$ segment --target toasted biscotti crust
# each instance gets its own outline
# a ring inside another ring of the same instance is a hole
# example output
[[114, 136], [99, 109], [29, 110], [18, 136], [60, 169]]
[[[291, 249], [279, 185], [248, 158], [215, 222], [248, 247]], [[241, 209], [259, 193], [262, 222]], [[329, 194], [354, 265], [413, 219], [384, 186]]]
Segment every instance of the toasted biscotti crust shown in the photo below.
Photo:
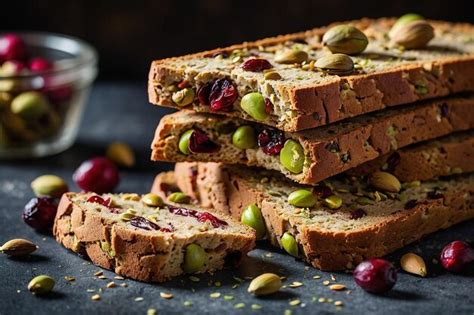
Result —
[[224, 266], [226, 255], [230, 255], [236, 262], [240, 259], [234, 253], [244, 255], [254, 247], [255, 243], [254, 231], [237, 223], [227, 216], [219, 216], [230, 224], [236, 224], [242, 228], [238, 231], [220, 232], [211, 230], [200, 232], [188, 237], [184, 237], [178, 233], [155, 233], [141, 229], [125, 226], [86, 209], [73, 201], [74, 193], [65, 193], [61, 199], [55, 221], [53, 232], [57, 241], [67, 248], [88, 258], [96, 265], [113, 271], [118, 274], [134, 279], [147, 282], [161, 282], [183, 273], [181, 265], [184, 249], [189, 244], [194, 243], [198, 244], [205, 249], [210, 257], [206, 271], [211, 272]]
[[[264, 51], [274, 51], [289, 45], [302, 45], [300, 41], [305, 41], [302, 47], [309, 50], [315, 50], [315, 58], [324, 53], [320, 39], [328, 28], [319, 28], [306, 32], [276, 37], [180, 57], [154, 61], [151, 66], [148, 87], [149, 101], [154, 104], [179, 108], [171, 99], [170, 88], [185, 80], [194, 90], [213, 79], [226, 77], [236, 82], [240, 95], [230, 112], [218, 111], [222, 114], [252, 120], [240, 107], [240, 98], [248, 92], [260, 92], [273, 101], [276, 110], [264, 123], [291, 132], [312, 128], [388, 107], [474, 90], [474, 47], [464, 39], [472, 36], [474, 29], [472, 25], [434, 21], [430, 21], [436, 30], [436, 39], [428, 50], [406, 51], [394, 51], [369, 47], [365, 53], [354, 58], [367, 69], [356, 75], [341, 77], [337, 76], [313, 77], [309, 75], [307, 80], [295, 79], [304, 76], [306, 72], [291, 70], [287, 77], [277, 81], [264, 80], [262, 73], [243, 73], [238, 69], [241, 62], [249, 57], [244, 57], [236, 64], [224, 58], [216, 61], [208, 57], [225, 53], [229, 55], [236, 51], [249, 51], [251, 56], [260, 55], [264, 58], [273, 58]], [[356, 26], [365, 32], [370, 41], [381, 42], [384, 47], [385, 36], [395, 19], [383, 19], [374, 20], [366, 19], [347, 22]], [[201, 105], [197, 100], [189, 107], [196, 111], [210, 111], [209, 107]], [[283, 73], [293, 66], [280, 66], [273, 64], [276, 69]], [[218, 64], [214, 66], [203, 66], [198, 62], [203, 60]], [[376, 64], [373, 70], [370, 64]]]
[[430, 180], [438, 177], [461, 173], [474, 172], [474, 131], [469, 131], [460, 133], [429, 141], [422, 144], [416, 144], [383, 156], [354, 168], [347, 171], [347, 174], [355, 176], [367, 175], [379, 170], [386, 171], [393, 174], [401, 181], [407, 182], [421, 180], [421, 181]]
[[[239, 218], [243, 208], [253, 203], [260, 207], [267, 227], [268, 237], [275, 246], [281, 247], [280, 238], [286, 232], [290, 232], [296, 239], [299, 244], [303, 259], [315, 267], [324, 270], [336, 270], [351, 269], [365, 259], [372, 257], [380, 257], [419, 239], [428, 234], [474, 217], [474, 175], [460, 177], [447, 182], [426, 182], [409, 195], [419, 197], [412, 207], [400, 207], [398, 202], [389, 202], [374, 212], [381, 211], [382, 220], [375, 216], [366, 225], [353, 228], [345, 216], [337, 211], [333, 212], [335, 219], [316, 210], [322, 219], [307, 219], [304, 209], [295, 208], [285, 211], [281, 209], [292, 207], [287, 204], [284, 196], [276, 197], [270, 194], [283, 190], [293, 191], [303, 186], [294, 185], [280, 178], [269, 178], [267, 173], [251, 178], [251, 173], [209, 162], [206, 167], [191, 164], [178, 163], [177, 171], [181, 172], [190, 166], [207, 171], [207, 174], [198, 174], [198, 177], [206, 178], [206, 185], [214, 185], [215, 178], [223, 178], [221, 174], [215, 177], [214, 173], [225, 172], [229, 178], [226, 191], [208, 190], [228, 197], [227, 208], [234, 217]], [[431, 190], [439, 188], [443, 191], [434, 197], [429, 193], [423, 194], [423, 190]], [[338, 185], [337, 180], [329, 182]], [[366, 209], [370, 217], [373, 213]], [[332, 224], [341, 228], [331, 228]]]
[[[466, 97], [455, 97], [387, 110], [354, 118], [349, 122], [341, 122], [331, 125], [295, 133], [285, 133], [285, 138], [298, 141], [304, 149], [305, 160], [302, 172], [298, 174], [291, 173], [280, 162], [279, 155], [266, 155], [261, 148], [240, 149], [232, 144], [232, 132], [240, 125], [251, 125], [257, 133], [264, 129], [261, 125], [227, 117], [186, 111], [177, 112], [163, 117], [157, 127], [152, 145], [152, 160], [158, 160], [179, 162], [188, 161], [219, 162], [229, 164], [243, 164], [278, 171], [298, 183], [312, 185], [332, 176], [340, 173], [395, 150], [411, 144], [446, 135], [456, 131], [474, 128], [474, 95]], [[179, 137], [186, 131], [193, 128], [203, 131], [216, 143], [220, 146], [220, 150], [213, 153], [192, 153], [186, 156], [178, 150]], [[231, 129], [223, 134], [220, 129]]]

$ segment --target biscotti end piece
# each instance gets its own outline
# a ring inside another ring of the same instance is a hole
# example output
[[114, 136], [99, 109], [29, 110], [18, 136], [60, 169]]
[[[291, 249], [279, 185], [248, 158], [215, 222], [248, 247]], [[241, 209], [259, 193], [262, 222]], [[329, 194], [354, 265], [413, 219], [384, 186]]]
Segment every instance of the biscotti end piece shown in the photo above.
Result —
[[[331, 75], [314, 67], [316, 61], [327, 54], [321, 40], [328, 28], [320, 28], [305, 32], [253, 42], [176, 58], [153, 61], [149, 75], [148, 91], [150, 103], [159, 105], [222, 114], [247, 120], [253, 120], [291, 132], [313, 128], [388, 107], [449, 95], [454, 93], [474, 91], [474, 41], [470, 40], [474, 29], [473, 25], [435, 21], [428, 21], [434, 27], [435, 35], [426, 48], [405, 50], [390, 45], [388, 35], [395, 19], [376, 19], [345, 22], [357, 27], [369, 38], [369, 45], [363, 53], [351, 57], [356, 70], [347, 76]], [[266, 114], [254, 115], [241, 105], [241, 100], [250, 93], [259, 93], [266, 104]], [[296, 50], [308, 55], [306, 59], [293, 62], [279, 62], [278, 57], [283, 52]], [[252, 70], [243, 65], [252, 59], [263, 59], [265, 66], [261, 66], [263, 70]]]
[[[474, 218], [474, 175], [461, 175], [448, 180], [423, 182], [417, 185], [403, 185], [400, 193], [389, 193], [376, 190], [364, 179], [347, 178], [331, 179], [320, 185], [313, 188], [294, 184], [272, 172], [257, 172], [214, 163], [210, 168], [196, 168], [210, 170], [207, 174], [197, 174], [208, 178], [206, 185], [216, 185], [213, 179], [228, 178], [225, 191], [213, 191], [226, 197], [229, 211], [234, 218], [240, 218], [243, 209], [250, 204], [256, 204], [261, 210], [267, 229], [267, 237], [276, 247], [282, 247], [281, 237], [288, 232], [298, 243], [298, 256], [315, 267], [324, 270], [337, 270], [352, 269], [364, 259], [383, 256], [440, 229], [444, 229], [459, 222]], [[288, 197], [291, 193], [300, 189], [311, 190], [318, 199], [314, 207], [300, 208], [289, 204]], [[341, 203], [337, 208], [333, 207], [339, 197]], [[187, 171], [182, 164], [177, 171]], [[217, 172], [226, 173], [225, 178], [221, 175], [215, 176]], [[333, 195], [331, 202], [326, 199]], [[197, 167], [189, 163], [187, 167]], [[176, 172], [176, 179], [181, 176]]]
[[241, 258], [255, 246], [255, 234], [253, 230], [239, 223], [227, 216], [196, 208], [190, 205], [176, 204], [168, 204], [158, 207], [146, 205], [138, 194], [111, 194], [97, 195], [90, 193], [65, 193], [61, 199], [56, 217], [53, 231], [57, 240], [67, 248], [90, 259], [93, 263], [127, 277], [146, 282], [161, 282], [184, 273], [188, 265], [195, 263], [186, 261], [185, 254], [189, 246], [200, 249], [201, 260], [193, 272], [211, 272], [221, 269], [226, 265], [237, 265]]
[[[295, 133], [285, 133], [276, 129], [238, 119], [209, 114], [180, 111], [163, 117], [157, 127], [152, 145], [152, 160], [158, 160], [178, 162], [217, 162], [229, 164], [240, 164], [274, 170], [299, 183], [313, 185], [325, 179], [375, 159], [380, 156], [409, 145], [446, 135], [458, 131], [474, 128], [474, 96], [449, 98], [387, 110], [354, 118], [349, 122], [341, 122], [331, 125]], [[238, 128], [248, 125], [253, 134], [253, 145], [243, 147], [234, 144], [233, 137]], [[182, 141], [189, 132], [193, 132], [184, 151], [181, 145], [186, 142]]]

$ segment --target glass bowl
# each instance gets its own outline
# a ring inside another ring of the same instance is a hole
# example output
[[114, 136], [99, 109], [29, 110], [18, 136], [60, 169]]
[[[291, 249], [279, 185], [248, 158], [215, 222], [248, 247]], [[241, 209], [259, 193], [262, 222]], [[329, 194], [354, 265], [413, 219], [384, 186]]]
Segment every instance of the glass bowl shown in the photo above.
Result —
[[[87, 100], [91, 85], [97, 74], [97, 54], [94, 48], [85, 42], [76, 38], [57, 34], [28, 32], [20, 32], [13, 35], [0, 34], [0, 159], [8, 159], [42, 157], [55, 154], [64, 151], [74, 143], [77, 135], [81, 116]], [[4, 48], [7, 44], [12, 45], [13, 37], [19, 38], [23, 43], [19, 49], [20, 53], [13, 52], [8, 59]], [[9, 37], [10, 42], [5, 42], [5, 37]]]

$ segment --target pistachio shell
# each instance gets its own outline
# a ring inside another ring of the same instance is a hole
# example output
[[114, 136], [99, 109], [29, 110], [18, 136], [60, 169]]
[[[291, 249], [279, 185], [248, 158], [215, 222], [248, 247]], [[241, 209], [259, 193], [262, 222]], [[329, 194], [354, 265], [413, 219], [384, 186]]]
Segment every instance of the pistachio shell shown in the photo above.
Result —
[[352, 58], [347, 55], [338, 53], [336, 54], [329, 54], [320, 58], [316, 61], [315, 66], [319, 69], [330, 74], [337, 75], [343, 75], [350, 74], [354, 69], [354, 64]]
[[55, 283], [54, 279], [49, 276], [45, 275], [39, 275], [31, 280], [28, 285], [28, 290], [33, 293], [36, 294], [45, 294], [50, 292], [54, 287]]
[[414, 49], [421, 48], [425, 47], [428, 43], [434, 36], [434, 30], [432, 26], [427, 22], [423, 20], [417, 20], [402, 25], [396, 28], [391, 34], [391, 43], [402, 46], [407, 49]]
[[287, 49], [276, 53], [274, 61], [277, 63], [282, 64], [288, 64], [301, 63], [307, 60], [308, 58], [308, 53], [302, 50], [298, 49]]
[[12, 239], [4, 244], [4, 245], [0, 247], [0, 252], [2, 252], [7, 255], [12, 256], [24, 256], [28, 255], [32, 253], [38, 248], [36, 245], [29, 241], [24, 239]]
[[66, 182], [60, 177], [55, 175], [41, 175], [31, 182], [31, 187], [34, 192], [36, 196], [40, 197], [41, 196], [47, 196], [57, 198], [61, 197], [63, 193], [68, 192], [68, 186]]
[[370, 175], [369, 180], [370, 184], [375, 188], [386, 192], [397, 193], [399, 192], [401, 188], [401, 184], [397, 178], [393, 175], [389, 173], [380, 171], [378, 172], [374, 172], [374, 173]]
[[400, 17], [393, 25], [389, 33], [389, 36], [392, 37], [393, 32], [399, 27], [413, 21], [420, 20], [424, 20], [424, 17], [418, 14], [413, 13], [409, 13]]
[[322, 42], [324, 46], [328, 47], [329, 50], [334, 53], [340, 53], [347, 54], [351, 55], [360, 53], [365, 50], [368, 44], [368, 39], [366, 35], [361, 31], [357, 28], [351, 25], [338, 25], [329, 29], [324, 35], [322, 39]]
[[128, 167], [132, 167], [135, 163], [135, 155], [133, 150], [128, 144], [119, 142], [114, 142], [116, 143], [111, 143], [108, 147], [106, 151], [106, 156], [115, 163], [120, 166]]
[[427, 270], [426, 265], [422, 257], [419, 256], [413, 253], [407, 253], [402, 256], [400, 262], [401, 266], [404, 271], [424, 277], [427, 275]]
[[272, 294], [278, 291], [282, 286], [281, 278], [277, 275], [272, 273], [265, 273], [253, 279], [248, 288], [248, 292], [258, 296]]

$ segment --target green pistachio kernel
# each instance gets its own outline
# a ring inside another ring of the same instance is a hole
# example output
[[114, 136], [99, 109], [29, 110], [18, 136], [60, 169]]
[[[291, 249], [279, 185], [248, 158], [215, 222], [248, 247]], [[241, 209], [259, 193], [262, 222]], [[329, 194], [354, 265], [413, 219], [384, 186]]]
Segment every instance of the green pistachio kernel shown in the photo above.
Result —
[[408, 13], [398, 18], [398, 20], [393, 24], [392, 29], [392, 30], [395, 29], [395, 28], [408, 23], [411, 22], [419, 20], [424, 20], [424, 17], [418, 14], [414, 13]]
[[33, 191], [37, 197], [46, 196], [57, 198], [61, 197], [63, 193], [68, 192], [68, 186], [66, 182], [62, 178], [55, 175], [41, 175], [31, 182], [31, 187]]
[[190, 196], [187, 195], [181, 192], [174, 192], [168, 196], [168, 200], [171, 202], [177, 203], [181, 203], [185, 204], [189, 203], [191, 199]]
[[331, 195], [323, 200], [323, 203], [328, 207], [331, 209], [337, 209], [341, 207], [342, 205], [342, 198], [336, 195]]
[[28, 286], [28, 290], [33, 293], [36, 294], [44, 294], [49, 293], [53, 289], [55, 284], [55, 280], [49, 276], [45, 275], [39, 275], [34, 278], [29, 282]]
[[288, 196], [288, 203], [296, 207], [306, 208], [313, 207], [316, 203], [317, 202], [316, 198], [311, 191], [305, 189], [301, 189], [293, 192]]
[[283, 148], [280, 153], [280, 161], [283, 166], [291, 172], [297, 174], [302, 172], [305, 158], [304, 154], [304, 150], [302, 146], [296, 141], [291, 139], [286, 141]]
[[25, 92], [20, 94], [13, 99], [11, 103], [11, 111], [15, 114], [26, 120], [34, 120], [39, 119], [42, 115], [46, 113], [50, 110], [50, 106], [47, 100], [41, 93], [33, 91]]
[[285, 232], [281, 238], [281, 243], [284, 250], [291, 255], [297, 258], [299, 254], [298, 249], [298, 245], [295, 239], [289, 232]]
[[245, 95], [242, 99], [240, 104], [242, 109], [253, 118], [258, 121], [263, 121], [267, 119], [268, 115], [265, 108], [265, 100], [261, 93], [254, 92]]
[[232, 136], [232, 142], [237, 148], [242, 149], [251, 149], [255, 147], [256, 145], [256, 138], [254, 129], [251, 126], [245, 125], [237, 128], [237, 129]]
[[194, 131], [195, 130], [192, 129], [188, 130], [181, 135], [178, 145], [180, 152], [186, 155], [190, 154], [189, 146], [190, 138], [192, 134]]
[[160, 207], [164, 205], [164, 203], [161, 197], [157, 195], [152, 193], [147, 193], [149, 194], [145, 194], [142, 198], [142, 202], [149, 206], [154, 207]]
[[186, 247], [184, 257], [184, 261], [183, 268], [185, 272], [189, 273], [193, 273], [197, 272], [207, 263], [208, 259], [207, 254], [204, 249], [200, 246], [196, 244], [191, 244]]
[[177, 104], [177, 105], [181, 107], [186, 106], [192, 103], [194, 99], [195, 94], [192, 88], [185, 88], [183, 89], [173, 93], [172, 98], [173, 102]]
[[246, 225], [251, 227], [256, 230], [256, 235], [257, 239], [261, 239], [265, 236], [266, 232], [266, 228], [262, 214], [260, 208], [258, 207], [254, 204], [247, 206], [243, 211], [241, 217], [241, 222]]

